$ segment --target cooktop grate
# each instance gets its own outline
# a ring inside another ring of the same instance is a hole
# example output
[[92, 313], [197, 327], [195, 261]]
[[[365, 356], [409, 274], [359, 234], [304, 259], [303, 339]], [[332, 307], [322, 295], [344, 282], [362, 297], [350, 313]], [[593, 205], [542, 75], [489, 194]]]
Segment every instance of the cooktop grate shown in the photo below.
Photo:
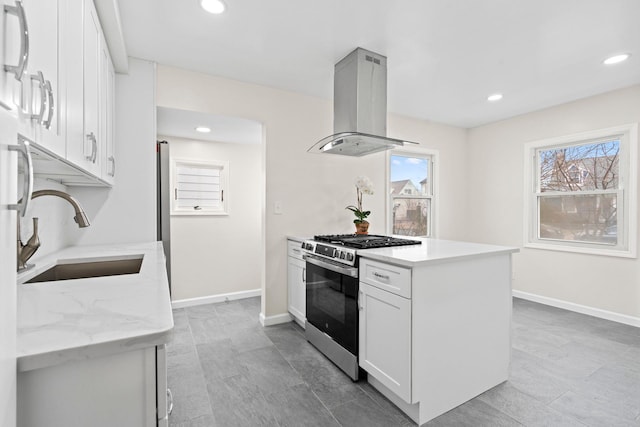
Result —
[[341, 234], [343, 235], [320, 235], [314, 236], [314, 240], [358, 249], [364, 249], [386, 247], [410, 245], [421, 244], [422, 242], [418, 240], [414, 240], [378, 235]]

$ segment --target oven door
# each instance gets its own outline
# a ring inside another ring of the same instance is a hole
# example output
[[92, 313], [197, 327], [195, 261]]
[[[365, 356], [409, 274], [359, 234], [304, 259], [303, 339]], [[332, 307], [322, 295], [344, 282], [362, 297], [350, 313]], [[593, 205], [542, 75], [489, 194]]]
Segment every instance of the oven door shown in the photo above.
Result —
[[351, 353], [357, 356], [358, 336], [358, 268], [333, 263], [310, 255], [306, 255], [306, 313], [307, 321], [330, 337], [337, 343]]

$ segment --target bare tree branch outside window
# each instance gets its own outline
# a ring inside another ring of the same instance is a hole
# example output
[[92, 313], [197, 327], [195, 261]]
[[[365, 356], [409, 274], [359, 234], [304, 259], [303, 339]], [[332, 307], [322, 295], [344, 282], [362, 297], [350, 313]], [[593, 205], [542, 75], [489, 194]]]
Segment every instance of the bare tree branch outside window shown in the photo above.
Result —
[[620, 141], [615, 139], [596, 142], [555, 148], [538, 151], [538, 179], [539, 185], [538, 204], [540, 224], [540, 238], [593, 242], [613, 245], [617, 244], [617, 217], [619, 178], [619, 163]]

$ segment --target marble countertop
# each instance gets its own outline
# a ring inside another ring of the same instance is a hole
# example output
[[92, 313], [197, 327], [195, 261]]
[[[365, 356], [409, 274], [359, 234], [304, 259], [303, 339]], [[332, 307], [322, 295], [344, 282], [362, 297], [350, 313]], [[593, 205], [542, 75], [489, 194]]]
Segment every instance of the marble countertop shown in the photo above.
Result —
[[[121, 244], [94, 246], [77, 246], [64, 249], [41, 259], [34, 268], [18, 275], [17, 346], [17, 362], [19, 371], [26, 371], [54, 365], [66, 362], [145, 348], [166, 343], [170, 338], [173, 327], [173, 321], [164, 254], [161, 242], [134, 244]], [[136, 255], [144, 255], [140, 273], [52, 282], [24, 283], [58, 263], [66, 263], [80, 261], [101, 261]]]
[[405, 236], [395, 236], [398, 237], [422, 241], [420, 245], [399, 246], [393, 247], [371, 249], [357, 250], [357, 254], [362, 257], [408, 267], [417, 267], [438, 262], [444, 262], [466, 258], [478, 257], [503, 253], [514, 253], [520, 251], [517, 248], [475, 243], [437, 239], [409, 237]]

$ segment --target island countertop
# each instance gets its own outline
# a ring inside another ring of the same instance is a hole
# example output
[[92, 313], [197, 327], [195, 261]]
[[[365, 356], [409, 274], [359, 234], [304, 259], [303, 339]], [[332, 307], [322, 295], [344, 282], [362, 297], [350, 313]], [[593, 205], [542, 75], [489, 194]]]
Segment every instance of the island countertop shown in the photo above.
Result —
[[[18, 275], [17, 344], [17, 362], [19, 372], [55, 365], [69, 361], [101, 356], [164, 344], [169, 341], [173, 327], [173, 320], [162, 242], [151, 243], [102, 245], [98, 246], [76, 246], [64, 249], [39, 260], [34, 268]], [[143, 255], [140, 273], [27, 284], [26, 282], [58, 263], [111, 260], [115, 258]]]
[[357, 250], [357, 254], [361, 257], [408, 267], [418, 267], [434, 263], [445, 262], [459, 259], [518, 252], [517, 248], [493, 245], [447, 240], [402, 236], [394, 236], [397, 237], [421, 241], [420, 245], [413, 245]]

